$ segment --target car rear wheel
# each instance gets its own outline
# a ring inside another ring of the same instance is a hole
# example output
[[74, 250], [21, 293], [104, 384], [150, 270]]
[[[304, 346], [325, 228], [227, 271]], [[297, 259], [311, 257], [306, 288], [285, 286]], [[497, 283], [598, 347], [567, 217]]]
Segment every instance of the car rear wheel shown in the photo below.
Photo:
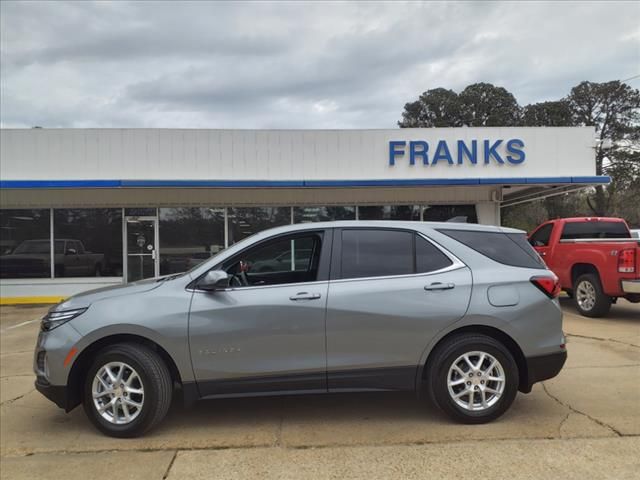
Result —
[[172, 394], [172, 385], [170, 373], [161, 358], [152, 350], [140, 344], [125, 343], [107, 347], [98, 354], [85, 379], [83, 405], [85, 412], [94, 425], [105, 434], [116, 437], [133, 437], [141, 435], [159, 423], [165, 416], [170, 406]]
[[438, 347], [429, 363], [427, 371], [427, 383], [430, 397], [433, 402], [452, 418], [463, 423], [476, 424], [489, 422], [499, 417], [510, 407], [517, 393], [519, 378], [517, 365], [507, 348], [495, 339], [484, 335], [470, 333], [453, 337]]
[[594, 274], [584, 274], [577, 278], [574, 291], [574, 303], [579, 313], [584, 316], [591, 317], [601, 317], [607, 314], [611, 307], [612, 301], [610, 296], [606, 295], [603, 291], [598, 275]]

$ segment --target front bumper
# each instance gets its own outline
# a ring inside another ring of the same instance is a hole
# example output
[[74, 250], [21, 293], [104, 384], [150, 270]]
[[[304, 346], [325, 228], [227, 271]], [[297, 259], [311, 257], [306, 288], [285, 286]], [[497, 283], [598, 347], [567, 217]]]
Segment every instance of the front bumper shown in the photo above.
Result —
[[42, 394], [47, 398], [57, 405], [58, 407], [68, 411], [68, 403], [67, 386], [55, 386], [48, 383], [44, 379], [38, 378], [35, 382], [35, 388]]
[[527, 380], [521, 387], [521, 391], [528, 393], [535, 383], [555, 377], [561, 370], [565, 363], [567, 358], [567, 354], [566, 350], [564, 350], [556, 353], [540, 356], [526, 358], [527, 374]]
[[622, 280], [622, 289], [624, 293], [629, 294], [640, 294], [640, 279], [638, 280]]

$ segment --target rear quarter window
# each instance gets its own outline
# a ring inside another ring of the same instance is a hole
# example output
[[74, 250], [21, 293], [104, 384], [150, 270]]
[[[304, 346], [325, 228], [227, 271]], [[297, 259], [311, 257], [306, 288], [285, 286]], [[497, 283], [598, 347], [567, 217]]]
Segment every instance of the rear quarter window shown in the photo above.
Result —
[[546, 269], [544, 263], [530, 245], [524, 233], [511, 233], [463, 230], [441, 229], [439, 232], [446, 235], [489, 258], [499, 263], [511, 266], [529, 268]]

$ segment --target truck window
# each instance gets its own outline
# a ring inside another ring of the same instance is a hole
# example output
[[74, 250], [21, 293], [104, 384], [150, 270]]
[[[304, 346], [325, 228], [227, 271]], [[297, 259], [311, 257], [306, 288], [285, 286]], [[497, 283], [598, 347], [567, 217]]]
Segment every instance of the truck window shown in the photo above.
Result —
[[549, 246], [550, 237], [553, 228], [553, 224], [548, 224], [543, 226], [536, 231], [534, 233], [530, 238], [530, 243], [535, 247]]
[[623, 222], [591, 221], [577, 222], [565, 223], [561, 236], [561, 240], [578, 239], [609, 238], [631, 238], [630, 233], [626, 226]]

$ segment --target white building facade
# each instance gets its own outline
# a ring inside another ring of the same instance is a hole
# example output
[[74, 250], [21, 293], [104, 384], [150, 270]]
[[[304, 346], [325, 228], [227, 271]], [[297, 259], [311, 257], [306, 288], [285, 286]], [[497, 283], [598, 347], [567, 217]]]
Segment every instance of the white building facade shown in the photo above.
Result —
[[500, 225], [500, 207], [606, 182], [609, 178], [595, 176], [594, 129], [585, 127], [539, 128], [493, 128], [399, 129], [377, 130], [208, 130], [158, 129], [3, 129], [0, 133], [0, 297], [2, 303], [52, 302], [86, 289], [186, 270], [242, 238], [264, 229], [290, 223], [348, 219], [389, 219], [425, 221], [463, 221]]

